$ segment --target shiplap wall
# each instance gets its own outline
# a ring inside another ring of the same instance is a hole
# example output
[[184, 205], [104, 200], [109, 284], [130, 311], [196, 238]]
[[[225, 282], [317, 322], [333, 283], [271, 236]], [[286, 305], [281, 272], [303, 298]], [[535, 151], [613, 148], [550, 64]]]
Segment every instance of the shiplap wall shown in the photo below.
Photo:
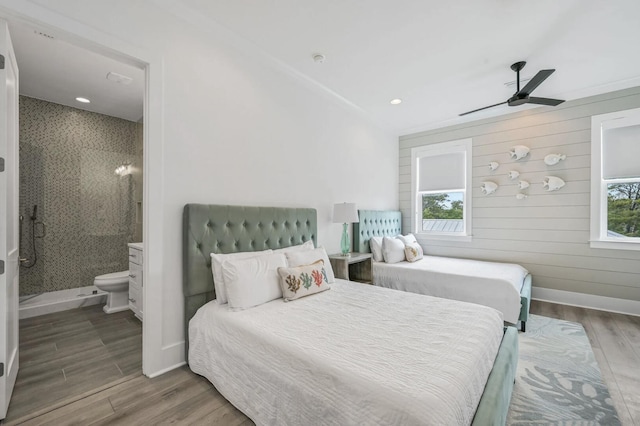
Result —
[[[404, 232], [411, 232], [411, 147], [468, 138], [473, 139], [473, 191], [472, 242], [420, 240], [427, 254], [519, 263], [532, 273], [534, 286], [546, 288], [640, 301], [640, 251], [591, 249], [589, 245], [591, 116], [599, 114], [640, 107], [640, 87], [638, 87], [564, 103], [554, 108], [540, 108], [400, 137], [399, 155], [399, 199], [402, 212]], [[542, 183], [544, 176], [560, 176], [567, 184], [557, 192], [547, 192]], [[532, 149], [526, 159], [518, 161], [511, 159], [508, 152], [514, 145], [526, 145]], [[554, 166], [547, 166], [542, 160], [549, 153], [566, 153], [567, 159]], [[516, 200], [518, 180], [528, 180], [531, 184], [526, 200]], [[486, 197], [481, 193], [480, 186], [486, 179], [500, 184], [497, 192]], [[519, 179], [511, 181], [506, 174], [511, 170], [520, 171]], [[488, 165], [491, 160], [501, 163], [496, 171], [490, 171]]]

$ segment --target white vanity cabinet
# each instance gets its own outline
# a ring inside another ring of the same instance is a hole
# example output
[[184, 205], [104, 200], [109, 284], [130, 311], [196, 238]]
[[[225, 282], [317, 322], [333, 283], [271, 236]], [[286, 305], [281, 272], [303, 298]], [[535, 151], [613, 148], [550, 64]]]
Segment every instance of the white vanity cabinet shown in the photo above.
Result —
[[143, 250], [142, 243], [128, 243], [129, 251], [129, 307], [138, 319], [143, 320]]

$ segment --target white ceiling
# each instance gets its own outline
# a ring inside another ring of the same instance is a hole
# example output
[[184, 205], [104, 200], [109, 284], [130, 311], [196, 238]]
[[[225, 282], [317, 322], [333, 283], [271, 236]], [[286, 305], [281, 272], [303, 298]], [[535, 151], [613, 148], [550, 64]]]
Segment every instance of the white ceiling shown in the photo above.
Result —
[[[272, 58], [286, 71], [308, 81], [356, 107], [374, 122], [398, 135], [514, 112], [531, 106], [512, 107], [502, 106], [460, 118], [459, 113], [507, 100], [516, 89], [503, 84], [516, 79], [509, 66], [516, 61], [528, 61], [521, 77], [531, 77], [541, 69], [555, 68], [556, 72], [535, 91], [534, 96], [569, 100], [640, 85], [640, 56], [637, 51], [640, 34], [640, 1], [636, 0], [469, 0], [456, 2], [413, 0], [278, 0], [206, 1], [196, 0], [154, 0], [153, 2], [206, 31], [208, 25], [222, 26], [246, 45]], [[35, 29], [12, 24], [11, 31], [20, 70], [21, 94], [136, 121], [142, 116], [143, 71], [56, 39], [49, 39], [33, 33]], [[131, 85], [124, 86], [105, 79], [109, 70], [135, 78]], [[74, 101], [76, 96], [88, 97], [93, 101], [87, 107]], [[313, 61], [313, 53], [323, 53], [327, 59], [320, 64]], [[388, 102], [395, 97], [404, 102], [396, 107]]]
[[[179, 0], [170, 10], [186, 19], [196, 16], [202, 27], [203, 18], [220, 24], [290, 69], [311, 79], [360, 108], [376, 122], [399, 135], [515, 111], [524, 108], [503, 106], [461, 118], [459, 113], [504, 101], [515, 92], [515, 87], [506, 87], [504, 83], [515, 80], [515, 73], [509, 69], [512, 63], [523, 60], [528, 61], [521, 77], [531, 77], [541, 69], [555, 68], [556, 72], [536, 90], [534, 96], [569, 100], [629, 87], [640, 85], [640, 56], [637, 51], [640, 40], [640, 1], [636, 0], [468, 0], [464, 1], [384, 0], [289, 0], [267, 1], [262, 0], [224, 1]], [[325, 63], [317, 64], [311, 59], [314, 52], [326, 55]], [[394, 98], [401, 98], [403, 103], [394, 107], [388, 102]]]
[[[43, 35], [40, 29], [15, 22], [10, 24], [10, 32], [19, 70], [19, 94], [60, 104], [137, 122], [143, 115], [144, 79], [144, 71], [134, 66], [126, 64], [69, 43], [50, 35]], [[106, 76], [110, 71], [133, 78], [132, 82], [126, 85], [107, 80]], [[89, 99], [92, 103], [86, 104], [75, 101], [76, 96]]]

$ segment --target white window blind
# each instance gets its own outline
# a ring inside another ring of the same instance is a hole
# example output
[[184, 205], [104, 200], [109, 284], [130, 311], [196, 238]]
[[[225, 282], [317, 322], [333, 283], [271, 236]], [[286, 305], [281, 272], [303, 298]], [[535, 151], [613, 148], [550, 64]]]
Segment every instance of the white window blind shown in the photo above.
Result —
[[603, 179], [616, 179], [623, 178], [640, 177], [640, 125], [635, 125], [631, 126], [603, 129], [602, 141], [603, 169]]
[[429, 191], [447, 191], [465, 189], [466, 175], [465, 152], [454, 152], [444, 154], [421, 157], [418, 160], [419, 182], [418, 189], [420, 192]]

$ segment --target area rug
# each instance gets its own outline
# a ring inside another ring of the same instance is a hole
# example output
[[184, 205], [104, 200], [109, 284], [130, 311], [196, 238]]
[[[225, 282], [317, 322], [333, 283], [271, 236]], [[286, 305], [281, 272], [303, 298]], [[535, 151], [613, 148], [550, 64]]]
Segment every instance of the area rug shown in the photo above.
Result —
[[534, 315], [529, 316], [526, 333], [519, 333], [519, 359], [515, 385], [507, 421], [507, 425], [621, 425], [607, 387], [603, 381], [586, 333], [581, 324]]

